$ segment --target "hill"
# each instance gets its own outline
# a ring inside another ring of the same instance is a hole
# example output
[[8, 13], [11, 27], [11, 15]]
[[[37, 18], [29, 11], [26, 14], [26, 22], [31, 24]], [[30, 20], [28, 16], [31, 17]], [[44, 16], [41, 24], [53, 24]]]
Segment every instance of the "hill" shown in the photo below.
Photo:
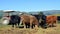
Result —
[[[39, 14], [37, 13], [42, 12], [46, 15], [60, 15], [60, 10], [49, 10], [45, 11], [37, 11], [33, 12], [35, 11], [29, 12], [22, 12], [20, 13], [32, 14]], [[0, 10], [0, 18], [3, 16], [4, 12], [3, 10]], [[19, 13], [21, 11], [15, 11]], [[15, 12], [15, 14], [16, 14], [16, 13]]]
[[47, 11], [42, 11], [32, 12], [34, 11], [28, 13], [31, 14], [39, 14], [37, 13], [42, 12], [46, 15], [51, 15], [56, 14], [60, 14], [60, 10], [49, 10]]

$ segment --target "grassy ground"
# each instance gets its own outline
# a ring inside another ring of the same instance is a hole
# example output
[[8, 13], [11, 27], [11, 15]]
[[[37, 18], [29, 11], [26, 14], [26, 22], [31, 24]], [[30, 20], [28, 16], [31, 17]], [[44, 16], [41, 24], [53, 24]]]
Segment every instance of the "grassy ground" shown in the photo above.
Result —
[[32, 29], [28, 29], [18, 28], [12, 29], [12, 27], [10, 26], [4, 25], [0, 25], [0, 34], [60, 34], [60, 24], [58, 24], [57, 27], [51, 27], [46, 29], [42, 29], [41, 26], [38, 30]]
[[60, 14], [54, 14], [52, 15], [59, 16], [60, 16]]
[[42, 27], [38, 28], [38, 30], [32, 29], [27, 29], [19, 28], [11, 29], [13, 28], [9, 25], [1, 25], [0, 23], [0, 34], [60, 34], [60, 22], [56, 27], [52, 27], [45, 29], [40, 28]]

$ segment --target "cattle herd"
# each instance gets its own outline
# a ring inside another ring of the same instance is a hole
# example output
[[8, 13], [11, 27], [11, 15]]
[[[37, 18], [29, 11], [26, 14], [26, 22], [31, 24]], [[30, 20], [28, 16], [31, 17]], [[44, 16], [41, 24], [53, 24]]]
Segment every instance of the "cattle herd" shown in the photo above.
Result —
[[50, 16], [42, 15], [33, 15], [21, 14], [20, 16], [16, 15], [13, 15], [9, 17], [9, 24], [13, 25], [12, 26], [13, 28], [15, 24], [16, 27], [21, 27], [19, 25], [23, 24], [24, 26], [24, 28], [31, 28], [38, 27], [36, 28], [40, 27], [45, 28], [49, 27], [58, 26], [56, 25], [57, 21], [57, 16], [48, 15]]

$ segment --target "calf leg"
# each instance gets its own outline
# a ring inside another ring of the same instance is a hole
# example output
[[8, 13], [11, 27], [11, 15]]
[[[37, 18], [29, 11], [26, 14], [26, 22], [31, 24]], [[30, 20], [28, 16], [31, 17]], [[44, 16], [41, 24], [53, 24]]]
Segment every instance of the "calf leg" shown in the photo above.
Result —
[[13, 22], [12, 27], [13, 31], [15, 28], [14, 24], [15, 25]]
[[18, 28], [17, 23], [15, 23], [16, 28]]
[[30, 30], [32, 27], [32, 23], [30, 23]]
[[24, 27], [24, 29], [26, 29], [26, 25], [24, 21], [23, 23]]
[[18, 28], [19, 26], [20, 22], [19, 24], [18, 22]]
[[28, 27], [29, 29], [30, 25], [29, 22], [28, 24], [25, 24], [27, 29]]
[[14, 27], [14, 25], [11, 26]]
[[30, 24], [28, 24], [28, 28], [30, 28]]
[[32, 24], [32, 30], [35, 26], [35, 24]]
[[12, 27], [14, 27], [14, 24], [12, 24]]

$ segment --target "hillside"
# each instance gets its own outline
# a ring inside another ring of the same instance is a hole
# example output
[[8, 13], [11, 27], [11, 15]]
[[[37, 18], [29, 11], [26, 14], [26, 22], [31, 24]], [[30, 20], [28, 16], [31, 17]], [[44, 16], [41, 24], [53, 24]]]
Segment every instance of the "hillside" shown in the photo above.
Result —
[[39, 11], [33, 12], [29, 12], [29, 14], [39, 14], [37, 13], [42, 12], [46, 15], [51, 15], [56, 14], [60, 14], [60, 10], [49, 10], [47, 11]]
[[44, 14], [48, 15], [59, 14], [60, 14], [60, 10], [50, 10], [46, 11], [41, 11], [45, 13]]
[[[32, 14], [39, 14], [37, 13], [42, 12], [46, 15], [59, 15], [60, 14], [60, 10], [50, 10], [46, 11], [38, 11], [32, 12], [34, 11], [30, 12], [26, 13], [28, 12], [22, 12], [20, 13]], [[2, 17], [4, 13], [3, 14], [3, 10], [0, 10], [0, 17]], [[18, 14], [20, 11], [18, 12], [17, 10]]]

